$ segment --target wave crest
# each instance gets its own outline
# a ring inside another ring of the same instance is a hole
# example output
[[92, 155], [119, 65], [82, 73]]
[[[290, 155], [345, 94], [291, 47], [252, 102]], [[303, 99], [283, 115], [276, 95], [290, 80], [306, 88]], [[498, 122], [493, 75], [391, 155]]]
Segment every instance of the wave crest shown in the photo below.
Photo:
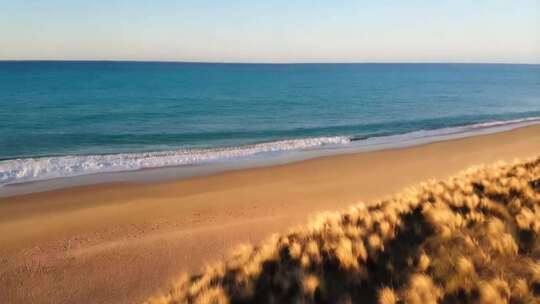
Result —
[[408, 146], [475, 135], [493, 133], [513, 129], [519, 127], [540, 123], [540, 117], [532, 117], [520, 119], [501, 121], [495, 121], [429, 130], [418, 130], [402, 134], [359, 138], [343, 136], [309, 138], [285, 140], [241, 146], [224, 148], [202, 149], [185, 149], [169, 151], [138, 153], [126, 153], [102, 155], [74, 155], [51, 157], [17, 159], [0, 161], [0, 187], [6, 185], [50, 179], [102, 173], [132, 171], [143, 169], [203, 164], [245, 158], [258, 155], [265, 155], [291, 151], [315, 150], [322, 147], [331, 148], [343, 148], [348, 151], [365, 151]]
[[103, 155], [84, 155], [49, 157], [18, 159], [0, 161], [0, 186], [19, 183], [64, 177], [68, 177], [98, 173], [129, 171], [144, 169], [187, 165], [200, 164], [246, 157], [266, 153], [276, 153], [294, 150], [304, 150], [323, 146], [342, 145], [349, 143], [350, 138], [342, 136], [322, 137], [286, 140], [235, 147], [210, 149], [187, 149], [171, 151], [136, 153], [127, 153]]

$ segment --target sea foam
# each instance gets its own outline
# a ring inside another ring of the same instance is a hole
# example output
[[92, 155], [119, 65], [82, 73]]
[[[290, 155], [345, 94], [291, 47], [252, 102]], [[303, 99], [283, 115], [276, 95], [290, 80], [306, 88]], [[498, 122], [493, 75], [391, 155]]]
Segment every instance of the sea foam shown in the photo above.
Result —
[[293, 151], [315, 151], [325, 149], [333, 149], [335, 153], [355, 151], [365, 151], [408, 146], [475, 135], [493, 133], [540, 123], [540, 117], [533, 117], [521, 119], [504, 121], [495, 121], [430, 130], [418, 130], [402, 134], [364, 138], [359, 139], [354, 137], [342, 136], [293, 139], [233, 147], [206, 149], [184, 149], [169, 151], [99, 155], [75, 155], [33, 158], [15, 159], [0, 161], [0, 186], [58, 178], [112, 172], [133, 171], [143, 169], [203, 164], [243, 159], [256, 156], [264, 156]]
[[103, 155], [81, 155], [50, 157], [16, 159], [0, 161], [0, 186], [11, 184], [50, 179], [62, 177], [68, 177], [99, 173], [129, 171], [151, 168], [201, 164], [219, 161], [223, 161], [247, 157], [267, 153], [276, 153], [294, 150], [303, 150], [326, 146], [344, 145], [350, 142], [349, 137], [339, 136], [333, 137], [324, 137], [284, 140], [236, 147], [207, 149], [187, 149], [168, 151], [137, 153], [127, 153]]

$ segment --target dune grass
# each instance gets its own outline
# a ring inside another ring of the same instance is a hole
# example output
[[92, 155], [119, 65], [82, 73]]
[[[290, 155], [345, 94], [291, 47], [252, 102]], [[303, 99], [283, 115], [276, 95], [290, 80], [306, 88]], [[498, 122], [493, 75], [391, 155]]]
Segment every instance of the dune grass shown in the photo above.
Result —
[[404, 303], [418, 304], [427, 303], [540, 303], [540, 158], [524, 162], [473, 168], [445, 181], [430, 181], [409, 189], [391, 198], [369, 205], [359, 204], [344, 212], [323, 214], [307, 226], [283, 235], [276, 235], [258, 246], [243, 246], [230, 260], [207, 267], [202, 274], [193, 276], [185, 274], [178, 279], [167, 293], [149, 300], [148, 303], [379, 303], [383, 304]]

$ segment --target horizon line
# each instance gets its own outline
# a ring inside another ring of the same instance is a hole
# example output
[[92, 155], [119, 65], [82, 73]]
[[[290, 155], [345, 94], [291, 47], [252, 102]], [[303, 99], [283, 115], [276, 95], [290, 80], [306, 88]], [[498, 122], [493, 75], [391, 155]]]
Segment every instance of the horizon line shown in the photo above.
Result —
[[507, 62], [457, 61], [336, 61], [332, 61], [284, 62], [247, 61], [209, 61], [187, 60], [144, 60], [122, 59], [0, 59], [0, 62], [100, 62], [123, 63], [167, 63], [190, 64], [227, 64], [250, 65], [300, 65], [333, 64], [337, 65], [344, 64], [475, 64], [479, 65], [483, 64], [488, 65], [540, 65], [540, 62]]

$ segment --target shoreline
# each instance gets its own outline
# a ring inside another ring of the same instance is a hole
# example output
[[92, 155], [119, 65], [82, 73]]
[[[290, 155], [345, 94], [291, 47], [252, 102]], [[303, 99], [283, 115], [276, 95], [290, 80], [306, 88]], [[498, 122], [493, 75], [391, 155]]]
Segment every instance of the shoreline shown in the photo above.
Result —
[[[519, 119], [478, 123], [430, 130], [419, 130], [406, 133], [371, 137], [358, 139], [354, 137], [348, 137], [350, 141], [346, 144], [330, 143], [344, 140], [347, 136], [340, 136], [286, 140], [241, 146], [202, 150], [195, 150], [191, 152], [204, 151], [239, 151], [259, 146], [270, 145], [289, 142], [314, 141], [328, 142], [325, 144], [274, 151], [266, 151], [229, 158], [225, 157], [214, 161], [152, 167], [142, 167], [138, 169], [105, 171], [45, 178], [40, 178], [33, 180], [13, 182], [5, 185], [0, 184], [0, 198], [91, 185], [111, 183], [150, 182], [166, 182], [216, 174], [223, 172], [280, 165], [331, 156], [406, 148], [457, 139], [504, 132], [516, 129], [540, 124], [540, 116]], [[175, 151], [95, 155], [75, 155], [7, 160], [3, 162], [48, 159], [58, 159], [70, 157], [82, 158], [87, 157], [100, 157], [128, 155], [145, 155], [174, 153]], [[184, 157], [182, 154], [174, 157]], [[177, 150], [187, 152], [191, 150]]]
[[141, 302], [164, 286], [181, 271], [199, 271], [204, 264], [221, 259], [233, 248], [242, 243], [258, 243], [272, 233], [285, 231], [304, 222], [314, 213], [344, 209], [361, 201], [370, 202], [431, 178], [445, 178], [473, 165], [533, 157], [540, 154], [540, 125], [534, 125], [508, 131], [395, 149], [327, 156], [274, 166], [236, 170], [173, 181], [149, 183], [107, 183], [22, 195], [0, 199], [0, 284], [5, 292], [0, 293], [0, 302], [13, 303], [83, 302], [126, 303]]

